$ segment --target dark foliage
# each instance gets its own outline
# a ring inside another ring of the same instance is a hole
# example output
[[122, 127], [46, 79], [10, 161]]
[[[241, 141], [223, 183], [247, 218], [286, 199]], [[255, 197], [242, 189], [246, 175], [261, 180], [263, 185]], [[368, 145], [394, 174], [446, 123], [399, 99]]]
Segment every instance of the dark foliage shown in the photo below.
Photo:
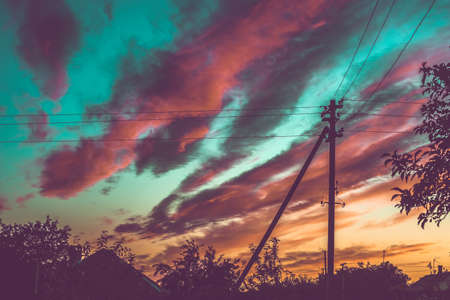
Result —
[[[220, 259], [215, 259], [215, 252], [212, 247], [208, 247], [202, 260], [200, 253], [200, 247], [193, 241], [187, 241], [181, 248], [180, 257], [173, 261], [173, 265], [159, 264], [155, 265], [156, 269], [155, 275], [161, 275], [160, 283], [168, 292], [166, 299], [268, 299], [275, 299], [320, 300], [325, 299], [326, 279], [322, 274], [315, 280], [302, 276], [296, 275], [284, 268], [278, 255], [279, 243], [278, 238], [273, 238], [265, 248], [263, 254], [257, 261], [253, 272], [248, 278], [240, 291], [232, 289], [239, 276], [237, 261], [228, 260], [228, 264], [223, 266]], [[388, 262], [377, 265], [359, 263], [357, 267], [348, 268], [344, 267], [337, 271], [332, 287], [332, 299], [358, 300], [363, 299], [372, 300], [397, 300], [399, 296], [405, 294], [409, 277], [396, 267]], [[254, 247], [250, 247], [250, 251], [254, 251]]]
[[[77, 239], [71, 242], [71, 230], [69, 226], [61, 227], [58, 221], [48, 216], [44, 222], [39, 221], [22, 224], [5, 224], [0, 220], [0, 254], [2, 258], [2, 265], [0, 269], [1, 277], [20, 278], [20, 282], [27, 295], [37, 294], [42, 299], [50, 300], [55, 299], [65, 299], [71, 279], [72, 274], [71, 269], [80, 260], [101, 249], [111, 250], [123, 259], [132, 264], [135, 256], [129, 248], [124, 245], [125, 239], [115, 239], [104, 230], [97, 240], [94, 247], [87, 241], [82, 244]], [[16, 296], [19, 290], [10, 285], [8, 291]], [[15, 299], [12, 294], [9, 299]], [[11, 267], [6, 269], [6, 265]], [[4, 294], [8, 292], [3, 290]]]
[[425, 150], [417, 150], [411, 153], [400, 153], [396, 152], [384, 154], [383, 157], [389, 157], [385, 161], [385, 165], [391, 164], [392, 176], [399, 175], [402, 181], [414, 181], [412, 187], [403, 189], [398, 187], [393, 189], [399, 193], [393, 195], [392, 200], [398, 199], [396, 206], [407, 214], [414, 208], [425, 209], [418, 215], [418, 222], [423, 228], [427, 222], [435, 222], [438, 226], [450, 212], [450, 101], [450, 63], [441, 63], [430, 67], [424, 62], [421, 68], [423, 93], [428, 97], [428, 101], [421, 107], [421, 112], [424, 118], [421, 124], [414, 129], [415, 134], [422, 134], [427, 136], [430, 143]]
[[[266, 288], [274, 287], [278, 287], [282, 286], [284, 280], [292, 274], [284, 268], [278, 255], [279, 247], [279, 239], [273, 237], [269, 242], [263, 249], [264, 250], [263, 257], [258, 257], [256, 261], [255, 271], [252, 275], [248, 277], [247, 281], [247, 285], [249, 288], [258, 290]], [[250, 249], [252, 253], [255, 251], [255, 247], [251, 246]]]
[[[253, 296], [259, 299], [273, 299], [278, 298], [289, 299], [293, 298], [298, 299], [308, 299], [319, 292], [317, 283], [306, 277], [298, 276], [286, 269], [283, 265], [279, 256], [279, 244], [280, 240], [274, 237], [269, 242], [263, 249], [264, 251], [262, 257], [258, 257], [254, 271], [245, 282], [245, 286], [247, 289], [247, 297]], [[255, 247], [251, 246], [250, 250], [253, 254]]]
[[65, 289], [65, 283], [67, 279], [63, 271], [76, 259], [77, 253], [81, 253], [81, 247], [75, 246], [69, 244], [70, 230], [68, 226], [61, 228], [56, 220], [47, 217], [44, 222], [37, 221], [24, 224], [6, 224], [0, 221], [0, 247], [2, 252], [8, 252], [25, 268], [18, 268], [17, 272], [27, 272], [27, 270], [32, 272], [32, 278], [38, 276], [39, 280], [31, 285], [27, 285], [27, 289], [32, 289], [33, 294], [35, 289], [45, 299], [59, 299], [62, 295]]
[[333, 294], [336, 299], [362, 299], [373, 300], [383, 299], [387, 300], [392, 299], [398, 299], [398, 295], [400, 295], [406, 290], [409, 277], [396, 267], [388, 262], [377, 265], [358, 263], [358, 267], [343, 267], [337, 271], [333, 284]]
[[239, 277], [238, 266], [239, 259], [224, 258], [222, 254], [218, 256], [212, 247], [207, 247], [202, 258], [200, 252], [201, 246], [192, 240], [188, 240], [185, 244], [181, 246], [179, 255], [180, 257], [174, 260], [171, 265], [161, 263], [154, 265], [155, 271], [154, 275], [163, 276], [158, 281], [162, 288], [170, 292], [169, 298], [180, 299], [211, 299], [212, 295], [223, 297], [231, 294], [233, 285]]
[[119, 257], [125, 260], [128, 264], [133, 265], [135, 260], [136, 256], [129, 247], [125, 246], [126, 241], [124, 237], [116, 238], [107, 232], [109, 231], [103, 230], [100, 236], [96, 240], [95, 244], [97, 244], [93, 252], [91, 249], [90, 242], [85, 242], [85, 248], [89, 250], [86, 256], [90, 254], [90, 253], [98, 251], [102, 249], [110, 250], [116, 254]]

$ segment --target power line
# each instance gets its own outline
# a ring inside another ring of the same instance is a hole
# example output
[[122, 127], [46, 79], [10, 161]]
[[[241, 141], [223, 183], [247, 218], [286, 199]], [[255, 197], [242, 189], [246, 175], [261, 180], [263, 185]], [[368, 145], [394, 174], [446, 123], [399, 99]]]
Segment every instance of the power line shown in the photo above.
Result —
[[[195, 140], [208, 139], [257, 139], [280, 138], [287, 138], [307, 136], [310, 137], [320, 136], [316, 134], [296, 134], [294, 135], [277, 135], [255, 136], [239, 136], [205, 137], [193, 137], [171, 138], [148, 138], [112, 139], [108, 139], [100, 140], [93, 138], [68, 139], [50, 140], [0, 140], [0, 144], [27, 143], [66, 143], [79, 142], [81, 139], [86, 141], [101, 142], [133, 142], [146, 140], [165, 141]], [[391, 133], [395, 134], [414, 133], [411, 131], [394, 131], [372, 130], [346, 130], [347, 132], [358, 133]]]
[[376, 43], [386, 23], [389, 18], [393, 8], [396, 2], [396, 0], [392, 0], [392, 2], [380, 28], [379, 29], [375, 38], [368, 53], [357, 73], [343, 95], [342, 98], [346, 98], [345, 97], [353, 85], [356, 81], [364, 67], [367, 62], [370, 55], [373, 50]]
[[[192, 116], [180, 118], [156, 118], [134, 119], [119, 119], [97, 120], [86, 120], [64, 121], [48, 121], [50, 122], [42, 121], [20, 122], [0, 123], [0, 126], [9, 126], [32, 125], [59, 125], [82, 124], [109, 123], [120, 122], [142, 122], [158, 120], [172, 120], [199, 119], [220, 118], [261, 117], [295, 116], [300, 115], [319, 115], [319, 112], [313, 112], [309, 113], [301, 113], [279, 114], [266, 114], [246, 115], [224, 116]], [[391, 114], [369, 113], [357, 112], [359, 113], [353, 113], [353, 115], [370, 115], [383, 117], [414, 118], [419, 118], [422, 116], [411, 115]]]
[[[0, 126], [7, 126], [30, 125], [57, 125], [80, 124], [103, 123], [126, 122], [143, 122], [155, 120], [178, 120], [181, 118], [148, 118], [144, 119], [119, 119], [97, 120], [87, 120], [65, 121], [54, 121], [48, 122], [42, 121], [22, 122], [4, 123], [0, 123]], [[317, 115], [321, 113], [302, 113], [280, 114], [275, 114], [265, 115], [261, 114], [255, 115], [249, 115], [227, 116], [195, 116], [185, 117], [181, 119], [197, 119], [220, 118], [228, 118], [251, 117], [261, 117], [284, 116], [309, 115]], [[392, 114], [366, 113], [353, 113], [356, 115], [371, 115], [385, 117], [414, 118], [412, 117], [420, 118], [421, 116], [410, 115]]]
[[[298, 109], [315, 108], [319, 108], [323, 106], [293, 106], [291, 107], [279, 107], [251, 109], [218, 109], [196, 110], [178, 110], [156, 111], [123, 112], [88, 112], [82, 113], [78, 112], [74, 113], [45, 113], [45, 116], [55, 117], [74, 116], [90, 116], [115, 115], [134, 115], [157, 114], [163, 114], [186, 113], [197, 113], [215, 112], [238, 111], [256, 111], [279, 110], [291, 110]], [[43, 114], [35, 113], [31, 113], [27, 114], [0, 114], [0, 117], [4, 118], [9, 117], [15, 118], [16, 117], [43, 117]], [[395, 103], [417, 105], [421, 105], [426, 102], [404, 101], [396, 101], [392, 102], [386, 101], [377, 101], [377, 103]], [[369, 102], [369, 99], [349, 99], [345, 98], [344, 101], [355, 102]]]
[[368, 98], [370, 98], [376, 93], [381, 86], [384, 81], [390, 74], [404, 52], [414, 37], [416, 33], [427, 16], [436, 2], [436, 0], [432, 0], [432, 2], [424, 15], [416, 27], [409, 39], [401, 50], [389, 69], [378, 83], [376, 87], [371, 93]]
[[[233, 136], [211, 137], [193, 137], [171, 138], [141, 138], [119, 139], [111, 139], [99, 140], [92, 138], [82, 138], [85, 140], [96, 142], [133, 142], [146, 140], [165, 141], [195, 140], [208, 139], [253, 139], [276, 138], [285, 138], [305, 136], [311, 137], [320, 135], [314, 134], [297, 134], [295, 135], [278, 135], [256, 136]], [[0, 140], [0, 143], [57, 143], [61, 142], [64, 143], [79, 142], [81, 139], [61, 139], [59, 140], [22, 140], [24, 141], [16, 140]]]
[[[45, 113], [46, 116], [53, 116], [57, 117], [60, 116], [76, 116], [80, 115], [89, 116], [114, 115], [127, 115], [150, 114], [162, 114], [185, 113], [190, 113], [215, 112], [238, 111], [255, 111], [278, 110], [285, 110], [313, 108], [319, 108], [322, 106], [294, 106], [292, 107], [273, 107], [257, 108], [253, 109], [249, 108], [233, 109], [213, 109], [191, 110], [173, 110], [147, 111], [125, 112], [101, 112], [69, 113]], [[0, 117], [42, 117], [44, 114], [34, 113], [30, 113], [28, 114], [4, 114], [0, 115]]]
[[333, 98], [335, 98], [337, 94], [349, 71], [353, 63], [358, 51], [365, 36], [367, 32], [368, 28], [375, 13], [377, 7], [379, 3], [379, 0], [377, 0], [377, 1], [374, 7], [371, 12], [370, 16], [363, 32], [356, 47], [352, 57], [350, 63], [345, 72], [342, 79], [339, 84], [334, 94]]
[[8, 126], [40, 124], [43, 125], [55, 125], [78, 124], [82, 124], [101, 123], [124, 122], [143, 122], [157, 120], [175, 120], [198, 119], [225, 118], [231, 118], [264, 117], [289, 116], [302, 115], [320, 115], [320, 112], [310, 112], [308, 113], [299, 113], [277, 114], [266, 114], [244, 115], [220, 116], [207, 116], [203, 115], [199, 116], [187, 116], [175, 118], [176, 117], [168, 118], [156, 118], [134, 119], [119, 119], [97, 120], [87, 120], [65, 121], [52, 121], [48, 122], [44, 121], [19, 122], [9, 123], [0, 123], [0, 126]]

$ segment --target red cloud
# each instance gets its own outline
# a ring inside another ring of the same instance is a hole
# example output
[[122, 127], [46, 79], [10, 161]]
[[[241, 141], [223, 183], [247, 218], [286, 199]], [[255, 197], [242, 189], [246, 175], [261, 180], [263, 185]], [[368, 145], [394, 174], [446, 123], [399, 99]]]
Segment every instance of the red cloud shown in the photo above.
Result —
[[97, 181], [109, 177], [118, 170], [125, 168], [131, 162], [134, 155], [126, 146], [122, 146], [115, 143], [111, 144], [107, 142], [86, 140], [82, 140], [76, 149], [66, 146], [48, 156], [44, 162], [45, 166], [42, 172], [40, 185], [41, 189], [40, 193], [44, 196], [56, 196], [60, 198], [66, 199], [92, 185]]
[[[324, 6], [324, 1], [311, 0], [300, 2], [281, 2], [277, 0], [266, 0], [255, 5], [247, 17], [224, 21], [209, 28], [206, 33], [189, 46], [184, 47], [174, 54], [162, 57], [162, 64], [157, 71], [152, 70], [147, 74], [132, 73], [124, 74], [124, 78], [116, 84], [116, 93], [110, 105], [128, 103], [119, 109], [128, 111], [130, 102], [134, 103], [138, 113], [136, 119], [148, 119], [148, 115], [140, 115], [139, 112], [153, 110], [183, 110], [218, 107], [227, 91], [239, 83], [236, 76], [253, 61], [266, 55], [285, 44], [289, 39], [291, 33], [311, 28], [314, 17], [318, 15]], [[130, 152], [134, 147], [134, 143], [130, 142], [119, 147], [112, 144], [105, 145], [101, 140], [123, 138], [132, 139], [156, 124], [153, 120], [145, 122], [135, 122], [131, 125], [124, 122], [113, 123], [106, 134], [95, 142], [81, 141], [77, 148], [65, 148], [54, 152], [46, 159], [41, 179], [41, 195], [50, 197], [68, 198], [101, 180], [126, 167], [133, 161], [134, 157]], [[128, 93], [122, 92], [130, 89], [130, 82], [137, 86], [135, 99], [131, 99]], [[146, 78], [151, 74], [158, 74], [154, 82]], [[118, 163], [119, 153], [126, 152], [125, 158]], [[178, 113], [173, 116], [183, 117], [186, 113]]]
[[79, 45], [79, 25], [71, 10], [63, 0], [7, 0], [8, 4], [12, 11], [15, 19], [19, 20], [20, 25], [18, 32], [20, 42], [17, 48], [18, 52], [35, 74], [38, 83], [43, 94], [54, 100], [58, 99], [64, 95], [68, 87], [66, 66], [70, 57]]

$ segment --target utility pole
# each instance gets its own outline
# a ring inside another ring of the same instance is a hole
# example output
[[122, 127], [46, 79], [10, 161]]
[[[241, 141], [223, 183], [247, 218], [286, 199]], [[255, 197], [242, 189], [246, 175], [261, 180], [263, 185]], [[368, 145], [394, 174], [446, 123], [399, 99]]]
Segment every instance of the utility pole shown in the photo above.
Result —
[[323, 251], [324, 259], [324, 274], [326, 277], [327, 271], [327, 251], [325, 250]]
[[385, 261], [386, 250], [383, 250], [382, 254], [383, 256], [383, 260], [382, 261], [384, 265]]
[[436, 262], [436, 258], [437, 257], [433, 258], [433, 265], [432, 266], [433, 270], [433, 274], [436, 274], [435, 266]]
[[335, 220], [335, 195], [336, 191], [335, 180], [335, 138], [342, 136], [342, 129], [338, 132], [336, 132], [336, 123], [339, 118], [339, 114], [335, 111], [343, 107], [342, 98], [336, 106], [336, 101], [332, 98], [329, 105], [324, 107], [324, 110], [321, 115], [323, 121], [328, 121], [329, 125], [328, 136], [327, 140], [330, 146], [329, 149], [329, 188], [328, 211], [328, 253], [327, 292], [327, 299], [331, 299], [331, 290], [334, 273], [334, 242]]
[[241, 274], [238, 280], [236, 286], [238, 290], [251, 268], [253, 264], [258, 258], [260, 253], [271, 234], [277, 224], [283, 213], [294, 193], [297, 187], [300, 183], [314, 157], [320, 146], [328, 130], [326, 126], [321, 132], [317, 140], [295, 180], [278, 210], [276, 214], [257, 247], [253, 253], [252, 256]]
[[331, 100], [329, 107], [329, 127], [330, 129], [328, 134], [329, 150], [329, 183], [328, 216], [328, 282], [331, 283], [332, 278], [334, 274], [334, 241], [335, 219], [335, 156], [336, 118], [336, 105], [335, 100]]

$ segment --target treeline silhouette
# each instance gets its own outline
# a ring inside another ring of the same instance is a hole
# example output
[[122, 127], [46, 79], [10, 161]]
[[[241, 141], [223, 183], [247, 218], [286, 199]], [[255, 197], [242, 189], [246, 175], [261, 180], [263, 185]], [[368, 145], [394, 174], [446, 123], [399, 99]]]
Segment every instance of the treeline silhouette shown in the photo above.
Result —
[[[302, 299], [313, 300], [325, 299], [326, 283], [324, 274], [318, 274], [317, 278], [310, 278], [292, 273], [284, 267], [278, 254], [280, 241], [276, 238], [271, 239], [258, 259], [251, 273], [239, 289], [235, 285], [246, 261], [219, 255], [213, 247], [205, 247], [189, 239], [180, 248], [178, 256], [169, 264], [160, 263], [152, 266], [157, 279], [156, 283], [134, 268], [136, 257], [129, 247], [125, 247], [125, 238], [117, 238], [105, 231], [93, 243], [87, 242], [81, 243], [79, 238], [72, 238], [70, 228], [66, 226], [61, 228], [57, 221], [48, 217], [44, 222], [37, 221], [24, 224], [5, 224], [0, 219], [0, 269], [1, 299], [79, 300], [190, 299]], [[409, 277], [389, 262], [376, 265], [359, 263], [357, 267], [343, 267], [337, 271], [331, 289], [332, 299], [346, 300], [373, 299], [394, 300], [413, 299], [449, 299], [450, 294], [438, 293], [428, 295], [409, 291], [407, 284]], [[254, 247], [250, 247], [250, 252], [254, 251]]]
[[[239, 259], [234, 259], [218, 256], [213, 247], [207, 247], [202, 257], [200, 247], [194, 240], [188, 240], [180, 249], [179, 257], [170, 264], [155, 264], [155, 275], [161, 276], [159, 282], [162, 288], [171, 293], [165, 296], [169, 299], [300, 299], [326, 299], [326, 277], [322, 273], [315, 279], [292, 273], [284, 267], [278, 253], [280, 240], [273, 237], [265, 247], [263, 253], [256, 262], [253, 273], [246, 279], [242, 287], [237, 292], [234, 285], [238, 278], [243, 265]], [[401, 299], [406, 294], [409, 277], [389, 262], [376, 265], [359, 263], [357, 267], [344, 267], [337, 271], [331, 290], [332, 299], [387, 299]], [[254, 247], [250, 247], [250, 251], [254, 251]]]

